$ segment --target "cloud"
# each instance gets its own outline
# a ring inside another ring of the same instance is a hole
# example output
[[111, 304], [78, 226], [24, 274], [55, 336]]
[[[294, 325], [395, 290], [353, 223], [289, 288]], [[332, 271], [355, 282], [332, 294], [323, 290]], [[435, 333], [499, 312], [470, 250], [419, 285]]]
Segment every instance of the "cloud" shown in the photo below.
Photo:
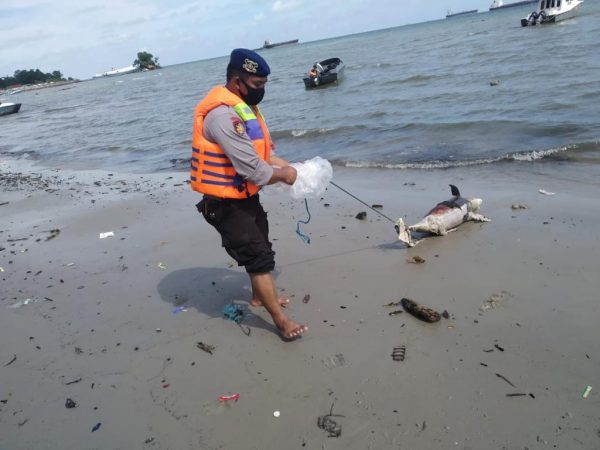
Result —
[[273, 3], [272, 10], [274, 12], [282, 12], [287, 11], [298, 8], [303, 4], [303, 0], [277, 0]]

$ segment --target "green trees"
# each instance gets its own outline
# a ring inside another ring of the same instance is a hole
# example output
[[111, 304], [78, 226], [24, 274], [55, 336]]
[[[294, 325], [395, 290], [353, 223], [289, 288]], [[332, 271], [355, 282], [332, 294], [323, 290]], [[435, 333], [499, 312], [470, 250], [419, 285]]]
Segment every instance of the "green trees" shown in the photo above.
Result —
[[134, 60], [133, 65], [142, 69], [146, 69], [150, 70], [155, 69], [160, 67], [158, 61], [159, 57], [154, 57], [150, 52], [142, 51], [137, 53], [137, 58]]
[[65, 81], [61, 72], [56, 70], [51, 73], [44, 73], [37, 69], [32, 69], [28, 70], [16, 70], [13, 76], [1, 77], [0, 80], [0, 89], [2, 89], [12, 85], [26, 85], [54, 81]]

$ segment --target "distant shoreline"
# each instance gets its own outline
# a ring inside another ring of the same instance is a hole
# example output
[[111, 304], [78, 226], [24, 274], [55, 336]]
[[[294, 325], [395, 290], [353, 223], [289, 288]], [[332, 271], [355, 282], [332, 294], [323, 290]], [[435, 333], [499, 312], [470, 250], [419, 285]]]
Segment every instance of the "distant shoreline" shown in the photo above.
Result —
[[51, 82], [39, 83], [31, 85], [25, 85], [12, 87], [8, 89], [0, 90], [0, 95], [10, 94], [9, 95], [21, 92], [28, 91], [36, 90], [54, 87], [58, 87], [76, 83], [80, 82], [80, 80], [64, 80], [66, 81]]

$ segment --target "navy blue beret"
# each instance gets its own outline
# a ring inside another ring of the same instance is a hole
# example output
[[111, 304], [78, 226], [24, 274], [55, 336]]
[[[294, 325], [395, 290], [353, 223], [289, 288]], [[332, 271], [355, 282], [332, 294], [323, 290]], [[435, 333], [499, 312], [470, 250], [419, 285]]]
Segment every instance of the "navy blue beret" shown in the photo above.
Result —
[[257, 53], [249, 49], [237, 48], [232, 51], [230, 57], [229, 67], [240, 70], [250, 74], [265, 77], [270, 74], [270, 69], [266, 61]]

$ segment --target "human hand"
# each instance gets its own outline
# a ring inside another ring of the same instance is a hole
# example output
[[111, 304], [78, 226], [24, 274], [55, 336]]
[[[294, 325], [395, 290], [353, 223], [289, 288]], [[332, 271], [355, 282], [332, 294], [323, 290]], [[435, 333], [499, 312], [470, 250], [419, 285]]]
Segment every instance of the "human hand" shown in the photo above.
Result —
[[297, 171], [294, 167], [290, 166], [287, 166], [280, 169], [282, 172], [282, 181], [287, 184], [289, 185], [293, 185], [296, 180], [297, 176]]

